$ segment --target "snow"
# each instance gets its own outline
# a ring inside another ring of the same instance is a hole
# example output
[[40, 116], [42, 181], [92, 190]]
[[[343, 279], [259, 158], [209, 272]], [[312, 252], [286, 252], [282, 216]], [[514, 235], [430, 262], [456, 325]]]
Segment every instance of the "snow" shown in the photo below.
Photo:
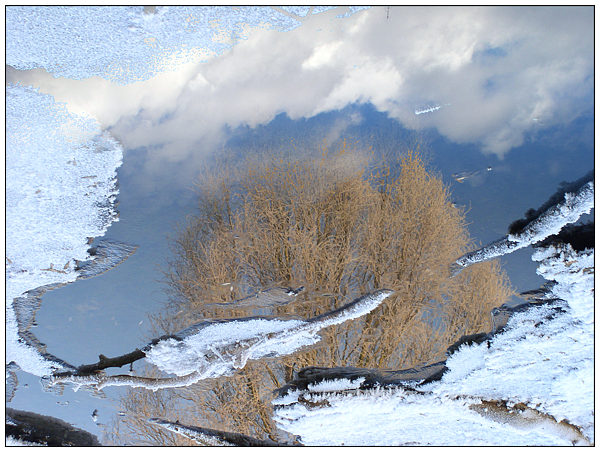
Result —
[[92, 258], [83, 262], [78, 262], [77, 267], [78, 279], [82, 279], [91, 278], [107, 271], [119, 265], [132, 255], [137, 250], [136, 246], [113, 240], [102, 239], [93, 242], [92, 246], [95, 254]]
[[[474, 398], [431, 398], [400, 389], [390, 390], [377, 388], [350, 395], [328, 395], [304, 396], [311, 404], [311, 409], [299, 404], [277, 410], [276, 420], [279, 427], [300, 435], [302, 444], [309, 446], [330, 446], [334, 445], [357, 446], [386, 446], [431, 445], [435, 446], [482, 445], [488, 446], [517, 445], [572, 445], [569, 440], [554, 433], [561, 429], [545, 426], [524, 428], [506, 423], [499, 423], [480, 415], [469, 407], [480, 402]], [[327, 400], [328, 406], [318, 403]]]
[[[144, 12], [143, 6], [70, 6], [66, 7], [22, 6], [7, 6], [6, 12], [6, 51], [6, 64], [22, 70], [42, 67], [55, 76], [79, 79], [97, 76], [123, 84], [148, 79], [160, 72], [184, 63], [202, 62], [231, 48], [238, 40], [247, 38], [250, 29], [273, 29], [281, 31], [289, 31], [299, 26], [303, 18], [267, 7], [254, 6], [234, 7], [202, 6], [158, 6], [154, 12]], [[352, 14], [362, 8], [348, 8], [346, 15]], [[296, 13], [294, 8], [286, 8]]]
[[77, 392], [81, 388], [99, 391], [106, 387], [113, 386], [124, 386], [134, 388], [143, 388], [154, 391], [165, 389], [182, 387], [192, 385], [205, 378], [205, 375], [199, 372], [193, 372], [189, 374], [179, 377], [164, 378], [160, 379], [134, 376], [135, 375], [112, 375], [108, 376], [101, 373], [81, 376], [69, 374], [65, 376], [46, 376], [42, 378], [42, 385], [50, 390], [55, 384], [61, 384], [72, 383], [74, 392]]
[[102, 235], [113, 221], [117, 221], [114, 203], [118, 191], [115, 186], [116, 172], [122, 161], [122, 148], [107, 133], [102, 132], [96, 120], [70, 114], [63, 104], [57, 104], [51, 96], [41, 94], [35, 89], [18, 85], [7, 85], [6, 94], [6, 248], [6, 362], [15, 361], [22, 370], [40, 376], [62, 368], [61, 364], [46, 360], [18, 336], [18, 323], [12, 304], [14, 299], [37, 287], [74, 281], [77, 277], [74, 260], [88, 260], [86, 238]]
[[[330, 444], [375, 445], [406, 444], [565, 445], [576, 441], [557, 424], [544, 421], [524, 428], [509, 422], [500, 423], [471, 409], [482, 400], [496, 399], [525, 405], [581, 428], [583, 435], [593, 443], [593, 251], [577, 253], [568, 247], [539, 249], [533, 258], [540, 262], [538, 272], [547, 279], [557, 281], [552, 293], [565, 301], [562, 313], [553, 306], [539, 306], [514, 316], [503, 333], [487, 343], [462, 348], [448, 359], [448, 371], [442, 380], [423, 387], [423, 394], [400, 389], [359, 391], [356, 381], [328, 382], [309, 388], [308, 398], [325, 397], [310, 391], [356, 391], [355, 396], [332, 394], [327, 397], [329, 406], [309, 410], [298, 403], [299, 392], [288, 396], [275, 418], [282, 427], [302, 436], [305, 444]], [[114, 182], [123, 155], [120, 147], [93, 119], [70, 114], [63, 105], [31, 88], [10, 84], [6, 86], [6, 363], [14, 361], [22, 370], [43, 377], [63, 368], [60, 363], [47, 360], [20, 338], [12, 301], [33, 288], [76, 280], [75, 260], [89, 260], [87, 238], [101, 236], [116, 218], [114, 203], [117, 192]], [[54, 75], [79, 79], [97, 75], [123, 84], [146, 78], [182, 62], [200, 61], [227, 49], [253, 26], [288, 30], [300, 24], [291, 17], [266, 8], [158, 7], [155, 13], [145, 14], [142, 7], [8, 7], [6, 11], [6, 63], [18, 69], [44, 68]], [[390, 293], [382, 290], [337, 313], [308, 321], [256, 319], [207, 324], [202, 328], [189, 330], [182, 341], [168, 339], [149, 348], [146, 358], [162, 370], [177, 375], [168, 384], [186, 385], [199, 379], [225, 375], [245, 365], [247, 360], [287, 354], [317, 342], [320, 329], [362, 316], [378, 306]], [[593, 183], [589, 183], [573, 196], [567, 194], [563, 203], [543, 214], [523, 231], [456, 261], [463, 267], [539, 242], [593, 208]], [[119, 384], [166, 387], [125, 376], [112, 379]], [[7, 437], [7, 445], [21, 445], [17, 439]]]
[[[96, 119], [70, 114], [64, 105], [30, 87], [10, 84], [6, 87], [6, 345], [6, 362], [14, 361], [23, 371], [42, 376], [66, 369], [60, 360], [46, 359], [19, 334], [19, 323], [12, 306], [14, 299], [28, 300], [26, 292], [39, 287], [59, 285], [96, 274], [130, 253], [125, 249], [101, 256], [103, 263], [89, 264], [87, 238], [103, 235], [110, 224], [117, 219], [113, 204], [118, 191], [115, 184], [116, 172], [122, 161], [122, 148], [106, 131], [102, 131]], [[302, 21], [265, 7], [156, 7], [152, 12], [140, 6], [83, 7], [7, 6], [6, 14], [6, 64], [21, 70], [43, 68], [54, 76], [81, 79], [96, 76], [124, 84], [147, 79], [162, 71], [175, 69], [178, 64], [203, 61], [230, 48], [237, 40], [246, 38], [252, 28], [263, 28], [287, 31], [299, 26]], [[75, 271], [76, 262], [84, 261], [81, 272]], [[347, 13], [354, 13], [359, 8], [346, 8]], [[315, 8], [313, 14], [329, 9]]]
[[248, 320], [235, 320], [205, 325], [201, 324], [198, 328], [180, 334], [186, 338], [181, 341], [170, 339], [164, 340], [153, 346], [146, 353], [146, 360], [155, 365], [163, 371], [180, 376], [186, 375], [199, 369], [204, 369], [213, 365], [216, 377], [223, 371], [217, 368], [221, 362], [225, 368], [235, 367], [239, 354], [239, 349], [247, 349], [266, 339], [267, 335], [279, 333], [283, 331], [295, 328], [305, 323], [297, 320], [284, 321], [267, 319], [252, 319]]
[[312, 392], [341, 391], [351, 389], [358, 389], [365, 379], [363, 376], [354, 380], [345, 379], [329, 380], [324, 380], [316, 384], [312, 384], [308, 385], [308, 389]]
[[[502, 332], [480, 345], [461, 346], [446, 362], [448, 369], [441, 380], [418, 387], [418, 392], [407, 388], [356, 390], [357, 381], [329, 382], [331, 393], [319, 391], [318, 387], [289, 393], [275, 400], [276, 409], [274, 418], [279, 427], [302, 438], [301, 442], [306, 445], [513, 445], [588, 445], [594, 442], [594, 250], [574, 251], [569, 244], [536, 249], [533, 259], [539, 262], [538, 273], [548, 280], [557, 282], [551, 288], [550, 298], [559, 298], [558, 303], [537, 305], [513, 315]], [[574, 221], [571, 208], [576, 202], [586, 205], [582, 196], [578, 202], [573, 196], [539, 221], [554, 232], [559, 221], [555, 212], [562, 212], [570, 222]], [[524, 233], [536, 241], [548, 234], [539, 228]], [[494, 409], [496, 402], [506, 405], [503, 409]]]
[[457, 259], [452, 268], [455, 273], [470, 265], [504, 255], [539, 242], [550, 236], [558, 233], [567, 224], [576, 222], [582, 214], [588, 214], [594, 207], [594, 184], [592, 180], [586, 184], [575, 193], [566, 193], [563, 201], [547, 210], [527, 225], [521, 233], [511, 234], [480, 249], [468, 253]]
[[180, 341], [172, 338], [163, 340], [152, 346], [146, 352], [146, 360], [155, 365], [162, 371], [181, 376], [197, 371], [202, 373], [205, 378], [213, 378], [231, 373], [237, 368], [242, 368], [248, 359], [256, 360], [266, 357], [281, 356], [292, 353], [303, 347], [315, 344], [321, 339], [318, 333], [323, 328], [362, 316], [376, 308], [386, 298], [390, 295], [392, 291], [382, 290], [362, 297], [347, 305], [337, 313], [306, 321], [257, 318], [212, 322], [202, 322], [175, 335], [184, 339]]
[[[70, 114], [62, 104], [30, 87], [10, 84], [6, 88], [6, 258], [6, 321], [7, 361], [14, 360], [22, 370], [41, 376], [63, 369], [62, 364], [45, 359], [18, 334], [19, 324], [11, 305], [14, 299], [35, 288], [73, 282], [79, 275], [74, 271], [75, 261], [88, 261], [86, 238], [102, 236], [112, 221], [117, 221], [113, 205], [117, 191], [114, 183], [115, 171], [121, 165], [122, 150], [107, 132], [101, 131], [96, 119]], [[6, 64], [21, 70], [43, 68], [54, 76], [80, 79], [98, 76], [122, 84], [148, 79], [158, 72], [175, 69], [179, 64], [203, 61], [230, 48], [238, 39], [244, 39], [253, 27], [288, 31], [300, 25], [301, 21], [266, 7], [156, 7], [152, 12], [140, 6], [86, 7], [7, 6], [6, 11]], [[311, 14], [328, 10], [316, 7]], [[346, 8], [351, 14], [360, 8]], [[87, 276], [85, 267], [79, 276]]]

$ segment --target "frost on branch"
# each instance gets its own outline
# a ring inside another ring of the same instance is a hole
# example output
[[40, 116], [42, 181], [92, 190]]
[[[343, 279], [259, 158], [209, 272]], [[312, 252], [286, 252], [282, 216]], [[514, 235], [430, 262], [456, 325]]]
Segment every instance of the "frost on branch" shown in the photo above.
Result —
[[[319, 331], [324, 328], [363, 316], [378, 307], [393, 291], [382, 289], [358, 298], [340, 308], [307, 320], [286, 320], [256, 317], [221, 320], [207, 320], [192, 326], [174, 335], [154, 340], [144, 348], [116, 358], [107, 358], [101, 355], [99, 363], [94, 365], [80, 366], [77, 372], [55, 374], [50, 383], [72, 383], [78, 386], [92, 385], [99, 389], [108, 386], [119, 386], [142, 387], [153, 390], [170, 387], [188, 386], [202, 380], [231, 374], [244, 367], [247, 361], [280, 356], [290, 354], [304, 347], [313, 345], [320, 341]], [[166, 373], [175, 374], [175, 377], [156, 379], [127, 375], [107, 376], [101, 372], [104, 368], [123, 365], [143, 358]]]
[[550, 207], [524, 227], [521, 231], [514, 234], [509, 234], [503, 238], [493, 242], [484, 247], [466, 254], [455, 261], [451, 268], [452, 273], [456, 274], [470, 265], [498, 257], [539, 242], [552, 235], [559, 233], [565, 225], [576, 222], [581, 215], [589, 213], [594, 207], [594, 182], [590, 181], [573, 193], [565, 193], [562, 201], [555, 205]]

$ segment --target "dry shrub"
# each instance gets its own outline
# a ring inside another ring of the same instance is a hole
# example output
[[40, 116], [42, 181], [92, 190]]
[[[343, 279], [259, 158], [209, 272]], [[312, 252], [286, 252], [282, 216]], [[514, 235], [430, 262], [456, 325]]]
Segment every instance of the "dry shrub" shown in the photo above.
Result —
[[[231, 171], [201, 187], [198, 216], [192, 218], [180, 233], [174, 247], [175, 255], [167, 275], [171, 293], [169, 313], [155, 318], [161, 333], [174, 331], [206, 317], [230, 318], [256, 314], [249, 309], [223, 309], [209, 304], [236, 300], [257, 290], [275, 285], [306, 286], [306, 291], [295, 303], [275, 308], [272, 314], [311, 317], [338, 307], [357, 296], [379, 288], [393, 289], [396, 293], [369, 315], [322, 331], [323, 340], [313, 348], [276, 360], [250, 363], [236, 375], [210, 382], [211, 390], [180, 389], [182, 400], [193, 400], [193, 409], [203, 426], [278, 439], [271, 417], [272, 390], [284, 384], [294, 370], [309, 365], [405, 368], [442, 360], [447, 347], [461, 336], [490, 329], [490, 310], [506, 301], [512, 293], [506, 277], [496, 262], [471, 266], [454, 279], [449, 276], [449, 264], [472, 247], [465, 225], [464, 212], [451, 205], [448, 188], [426, 168], [424, 161], [416, 152], [406, 152], [395, 165], [387, 162], [369, 166], [367, 155], [352, 151], [345, 141], [337, 153], [324, 152], [321, 158], [302, 161], [280, 160], [251, 165], [234, 175]], [[175, 412], [169, 418], [181, 418]]]

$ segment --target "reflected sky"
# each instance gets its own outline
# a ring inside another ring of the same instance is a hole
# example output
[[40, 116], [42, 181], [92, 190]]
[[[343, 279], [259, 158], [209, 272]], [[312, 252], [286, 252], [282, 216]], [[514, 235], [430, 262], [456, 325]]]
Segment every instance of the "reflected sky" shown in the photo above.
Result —
[[[183, 65], [142, 82], [121, 86], [97, 77], [81, 80], [57, 79], [43, 70], [18, 71], [7, 68], [7, 82], [30, 84], [53, 96], [74, 112], [95, 116], [125, 147], [123, 166], [118, 170], [120, 221], [112, 225], [104, 237], [140, 246], [135, 254], [121, 265], [106, 273], [45, 294], [34, 332], [51, 353], [75, 365], [94, 362], [98, 354], [119, 355], [145, 343], [149, 334], [148, 314], [156, 311], [167, 300], [161, 273], [169, 256], [168, 240], [196, 206], [194, 184], [203, 179], [205, 162], [227, 152], [232, 165], [242, 165], [243, 158], [274, 153], [300, 157], [324, 144], [333, 146], [344, 138], [365, 149], [371, 146], [377, 154], [395, 155], [415, 142], [451, 190], [455, 204], [466, 207], [470, 234], [481, 245], [506, 235], [508, 225], [530, 208], [540, 206], [562, 182], [578, 179], [594, 166], [593, 66], [593, 8], [487, 8], [376, 7], [342, 18], [334, 10], [310, 15], [292, 32], [254, 29], [230, 50], [205, 62]], [[99, 434], [88, 418], [84, 423], [78, 410], [92, 412], [96, 405], [68, 388], [63, 396], [43, 395], [43, 413], [56, 416]], [[539, 287], [544, 280], [536, 275], [529, 248], [500, 258], [518, 292]], [[20, 374], [31, 385], [19, 388], [11, 406], [33, 411], [38, 393], [34, 379]], [[451, 176], [459, 171], [480, 171], [460, 184]], [[84, 408], [68, 412], [55, 402], [66, 399]], [[104, 400], [105, 411], [100, 410], [100, 421], [108, 422], [109, 403]]]

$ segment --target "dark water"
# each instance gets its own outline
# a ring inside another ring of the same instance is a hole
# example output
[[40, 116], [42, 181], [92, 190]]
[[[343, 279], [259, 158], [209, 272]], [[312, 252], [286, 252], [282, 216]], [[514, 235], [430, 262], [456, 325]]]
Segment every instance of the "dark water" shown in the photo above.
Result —
[[[279, 152], [293, 156], [320, 144], [336, 120], [358, 112], [363, 118], [362, 122], [346, 128], [343, 136], [388, 155], [398, 154], [407, 142], [418, 141], [433, 170], [438, 172], [449, 186], [455, 203], [468, 209], [467, 218], [471, 235], [476, 242], [485, 244], [505, 235], [509, 224], [531, 207], [538, 207], [552, 194], [561, 181], [578, 179], [594, 166], [593, 133], [593, 116], [585, 117], [564, 127], [545, 130], [528, 138], [525, 144], [510, 151], [503, 159], [482, 153], [476, 145], [461, 145], [450, 142], [431, 130], [418, 134], [404, 129], [396, 122], [367, 104], [350, 106], [339, 112], [322, 114], [312, 118], [292, 121], [283, 113], [266, 126], [229, 130], [228, 140], [215, 150], [199, 147], [206, 156], [215, 155], [224, 147], [238, 158], [253, 152], [260, 153]], [[150, 336], [148, 314], [158, 311], [167, 299], [162, 273], [169, 258], [169, 240], [195, 207], [194, 181], [204, 176], [197, 158], [166, 164], [157, 172], [148, 173], [146, 166], [151, 149], [126, 150], [123, 164], [118, 173], [120, 188], [119, 203], [120, 221], [110, 227], [105, 237], [138, 246], [137, 252], [118, 267], [92, 279], [82, 280], [45, 294], [34, 332], [41, 341], [47, 344], [49, 352], [75, 365], [96, 362], [99, 353], [114, 357], [144, 344]], [[98, 435], [102, 430], [91, 421], [91, 412], [98, 407], [101, 424], [107, 422], [118, 410], [116, 400], [122, 389], [106, 389], [107, 399], [92, 398], [84, 391], [75, 393], [68, 387], [62, 395], [42, 392], [37, 378], [19, 372], [20, 385], [11, 407], [33, 410], [61, 418]], [[522, 291], [539, 287], [544, 280], [535, 274], [536, 264], [530, 260], [532, 249], [523, 249], [500, 259], [516, 290]], [[481, 170], [476, 176], [459, 183], [452, 178], [453, 172]]]

